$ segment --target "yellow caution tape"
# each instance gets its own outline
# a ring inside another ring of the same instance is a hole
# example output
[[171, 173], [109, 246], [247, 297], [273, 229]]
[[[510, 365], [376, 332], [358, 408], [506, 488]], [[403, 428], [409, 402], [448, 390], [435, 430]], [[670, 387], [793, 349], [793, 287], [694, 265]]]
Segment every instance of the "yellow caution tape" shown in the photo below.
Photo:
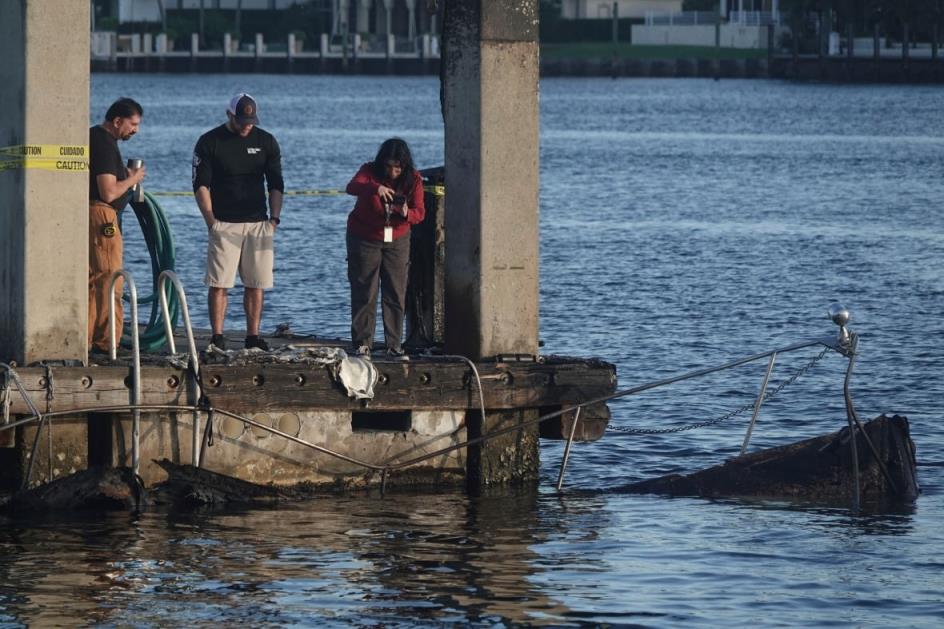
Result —
[[89, 150], [87, 145], [17, 145], [13, 146], [0, 147], [0, 170], [23, 169], [39, 169], [53, 171], [78, 172], [86, 172], [88, 168], [88, 158]]
[[[297, 190], [284, 192], [284, 196], [327, 196], [344, 194], [344, 191], [338, 190]], [[192, 191], [158, 191], [156, 192], [149, 192], [155, 196], [185, 196], [189, 197], [194, 195]]]
[[0, 155], [7, 155], [28, 158], [61, 159], [78, 159], [87, 158], [89, 154], [89, 149], [87, 145], [43, 145], [20, 145], [0, 147]]
[[283, 194], [286, 196], [332, 196], [345, 194], [344, 190], [327, 189], [323, 190], [298, 190], [288, 191]]
[[63, 160], [41, 159], [11, 159], [7, 160], [0, 160], [0, 171], [4, 170], [19, 169], [39, 169], [53, 171], [80, 172], [84, 172], [88, 171], [88, 162], [84, 160]]
[[[345, 191], [336, 189], [312, 189], [308, 190], [294, 190], [283, 192], [284, 196], [333, 196], [346, 194]], [[155, 196], [183, 196], [188, 197], [193, 196], [193, 191], [148, 191]], [[424, 190], [429, 193], [439, 196], [445, 196], [445, 187], [441, 185], [436, 185], [432, 186], [424, 186]]]

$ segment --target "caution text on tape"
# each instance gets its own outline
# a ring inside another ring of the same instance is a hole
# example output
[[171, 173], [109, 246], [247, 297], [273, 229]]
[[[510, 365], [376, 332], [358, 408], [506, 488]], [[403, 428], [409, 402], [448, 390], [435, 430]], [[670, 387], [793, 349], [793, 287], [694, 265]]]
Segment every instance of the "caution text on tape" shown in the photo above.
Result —
[[88, 168], [88, 159], [89, 149], [87, 145], [67, 145], [31, 144], [0, 147], [0, 170], [25, 169], [38, 169], [51, 171], [74, 172], [86, 172]]

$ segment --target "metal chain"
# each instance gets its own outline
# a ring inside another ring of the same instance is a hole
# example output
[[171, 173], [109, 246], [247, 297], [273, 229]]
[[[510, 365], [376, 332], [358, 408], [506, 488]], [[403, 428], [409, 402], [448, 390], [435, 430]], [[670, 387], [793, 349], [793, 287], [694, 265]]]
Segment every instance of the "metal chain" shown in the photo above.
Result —
[[[643, 429], [612, 425], [607, 426], [608, 430], [629, 434], [646, 435], [653, 435], [677, 433], [718, 424], [754, 408], [756, 402], [751, 402], [726, 413], [720, 417], [702, 422], [662, 429]], [[768, 392], [763, 398], [765, 402], [772, 399], [788, 386], [795, 382], [817, 364], [832, 348], [826, 347], [808, 363], [796, 371], [792, 376], [781, 383], [774, 389]]]

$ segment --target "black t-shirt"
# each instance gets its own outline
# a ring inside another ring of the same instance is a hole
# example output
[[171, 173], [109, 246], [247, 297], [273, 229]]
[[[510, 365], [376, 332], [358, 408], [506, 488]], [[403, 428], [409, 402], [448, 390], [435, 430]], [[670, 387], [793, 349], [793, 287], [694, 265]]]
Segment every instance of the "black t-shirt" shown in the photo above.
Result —
[[266, 220], [267, 212], [265, 185], [271, 190], [285, 191], [282, 175], [280, 149], [276, 139], [269, 133], [255, 126], [245, 138], [231, 132], [225, 124], [209, 131], [200, 137], [194, 150], [193, 161], [193, 191], [204, 185], [210, 190], [214, 217], [218, 220], [229, 222], [250, 222]]
[[[97, 183], [97, 176], [101, 174], [112, 174], [120, 181], [128, 178], [128, 173], [119, 150], [116, 139], [100, 126], [96, 125], [90, 128], [89, 139], [90, 160], [89, 167], [89, 200], [94, 201], [103, 201]], [[116, 211], [120, 211], [126, 206], [131, 194], [125, 194], [109, 203]]]

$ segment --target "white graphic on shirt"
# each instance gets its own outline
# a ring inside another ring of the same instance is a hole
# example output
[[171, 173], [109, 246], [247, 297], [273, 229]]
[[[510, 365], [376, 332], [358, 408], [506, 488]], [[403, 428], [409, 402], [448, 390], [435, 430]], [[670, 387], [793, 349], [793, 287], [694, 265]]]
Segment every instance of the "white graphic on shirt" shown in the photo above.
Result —
[[251, 155], [255, 155], [261, 151], [261, 148], [257, 147], [248, 147], [247, 149], [247, 153]]

